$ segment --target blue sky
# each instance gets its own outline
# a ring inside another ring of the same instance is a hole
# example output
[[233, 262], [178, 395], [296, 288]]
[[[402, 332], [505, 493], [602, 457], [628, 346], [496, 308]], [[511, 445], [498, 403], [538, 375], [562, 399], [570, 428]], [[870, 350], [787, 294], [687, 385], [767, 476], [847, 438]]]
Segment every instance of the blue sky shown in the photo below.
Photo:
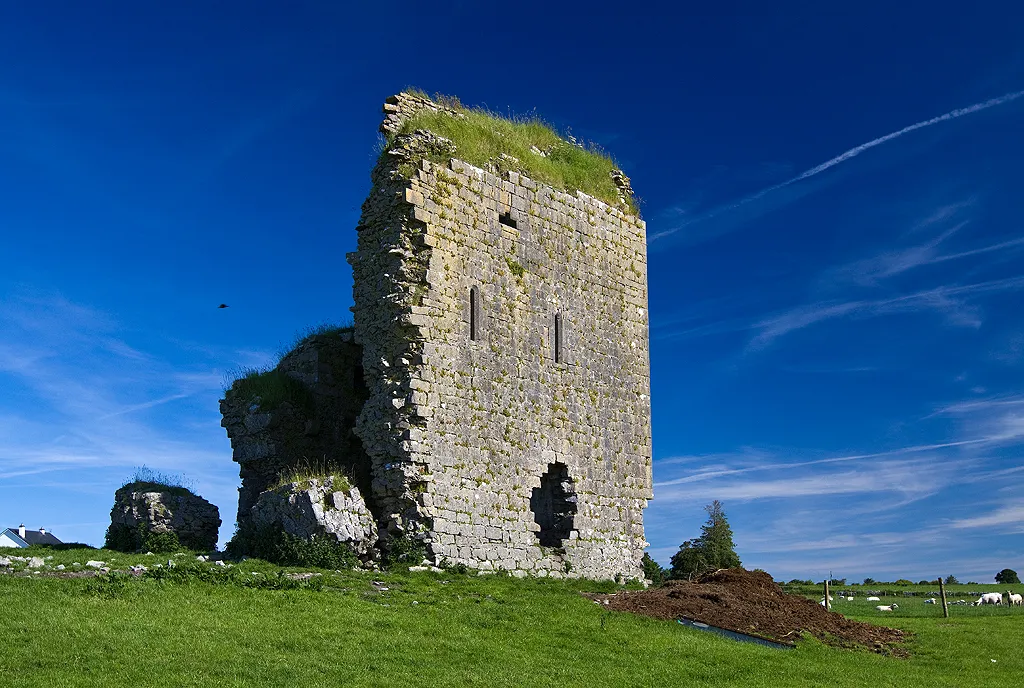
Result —
[[655, 497], [645, 515], [652, 555], [664, 564], [682, 541], [697, 535], [710, 500], [723, 500], [743, 563], [781, 577], [932, 578], [943, 574], [986, 582], [1004, 566], [1024, 571], [1024, 242], [1020, 165], [1024, 150], [1024, 51], [1016, 37], [1020, 8], [981, 14], [814, 14], [795, 8], [775, 14], [708, 15], [668, 5], [626, 15], [621, 5], [481, 7], [467, 2], [382, 12], [325, 3], [177, 3], [159, 8], [103, 2], [4, 6], [0, 17], [0, 526], [46, 526], [66, 541], [101, 542], [114, 490], [139, 465], [184, 475], [223, 512], [222, 542], [231, 536], [238, 478], [216, 404], [233, 369], [268, 364], [303, 326], [347, 317], [352, 277], [345, 261], [375, 155], [381, 101], [409, 84], [503, 112], [532, 113], [610, 150], [634, 181], [648, 225]]

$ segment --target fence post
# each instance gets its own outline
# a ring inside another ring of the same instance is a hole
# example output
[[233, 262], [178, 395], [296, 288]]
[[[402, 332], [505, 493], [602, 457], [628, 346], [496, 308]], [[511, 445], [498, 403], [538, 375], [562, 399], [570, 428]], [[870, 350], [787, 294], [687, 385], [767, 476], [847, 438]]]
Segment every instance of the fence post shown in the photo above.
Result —
[[824, 595], [825, 607], [826, 611], [830, 611], [829, 590], [829, 582], [827, 578], [824, 584]]
[[944, 618], [949, 618], [949, 614], [945, 590], [943, 580], [940, 576], [939, 581], [940, 592], [942, 605]]

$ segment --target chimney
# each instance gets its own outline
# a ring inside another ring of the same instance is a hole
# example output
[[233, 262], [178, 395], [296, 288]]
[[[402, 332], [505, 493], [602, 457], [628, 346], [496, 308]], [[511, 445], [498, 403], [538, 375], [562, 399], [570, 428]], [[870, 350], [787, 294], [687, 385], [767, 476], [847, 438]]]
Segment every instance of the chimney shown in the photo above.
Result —
[[39, 529], [40, 534], [45, 535], [46, 533], [46, 532], [45, 528], [41, 527]]
[[26, 535], [26, 530], [24, 524], [19, 524], [18, 534], [21, 539], [24, 539]]

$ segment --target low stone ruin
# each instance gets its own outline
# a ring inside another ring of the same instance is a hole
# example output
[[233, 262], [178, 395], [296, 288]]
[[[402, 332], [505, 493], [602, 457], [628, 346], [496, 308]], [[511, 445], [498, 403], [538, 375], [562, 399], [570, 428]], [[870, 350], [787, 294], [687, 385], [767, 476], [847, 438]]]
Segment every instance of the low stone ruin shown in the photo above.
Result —
[[250, 524], [256, 529], [271, 528], [305, 540], [311, 540], [317, 537], [329, 537], [350, 547], [356, 555], [365, 560], [373, 557], [377, 540], [377, 530], [375, 520], [357, 487], [350, 486], [344, 477], [331, 475], [324, 478], [314, 478], [290, 483], [262, 493], [249, 513]]
[[105, 547], [123, 551], [133, 551], [152, 548], [152, 543], [160, 543], [166, 548], [174, 548], [175, 544], [185, 548], [200, 551], [208, 551], [216, 548], [221, 521], [217, 507], [183, 487], [164, 486], [152, 483], [132, 482], [115, 491], [114, 504], [110, 515], [111, 523], [107, 531]]

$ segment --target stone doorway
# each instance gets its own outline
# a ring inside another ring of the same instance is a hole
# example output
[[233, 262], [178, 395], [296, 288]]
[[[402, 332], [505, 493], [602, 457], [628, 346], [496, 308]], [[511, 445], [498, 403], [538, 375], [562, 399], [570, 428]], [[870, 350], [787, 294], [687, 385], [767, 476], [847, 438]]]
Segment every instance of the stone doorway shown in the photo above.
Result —
[[573, 529], [573, 520], [577, 510], [577, 500], [573, 481], [569, 475], [567, 466], [559, 461], [548, 465], [548, 469], [541, 477], [541, 486], [533, 489], [530, 504], [536, 522], [540, 527], [540, 531], [536, 533], [540, 546], [553, 547], [561, 547]]

